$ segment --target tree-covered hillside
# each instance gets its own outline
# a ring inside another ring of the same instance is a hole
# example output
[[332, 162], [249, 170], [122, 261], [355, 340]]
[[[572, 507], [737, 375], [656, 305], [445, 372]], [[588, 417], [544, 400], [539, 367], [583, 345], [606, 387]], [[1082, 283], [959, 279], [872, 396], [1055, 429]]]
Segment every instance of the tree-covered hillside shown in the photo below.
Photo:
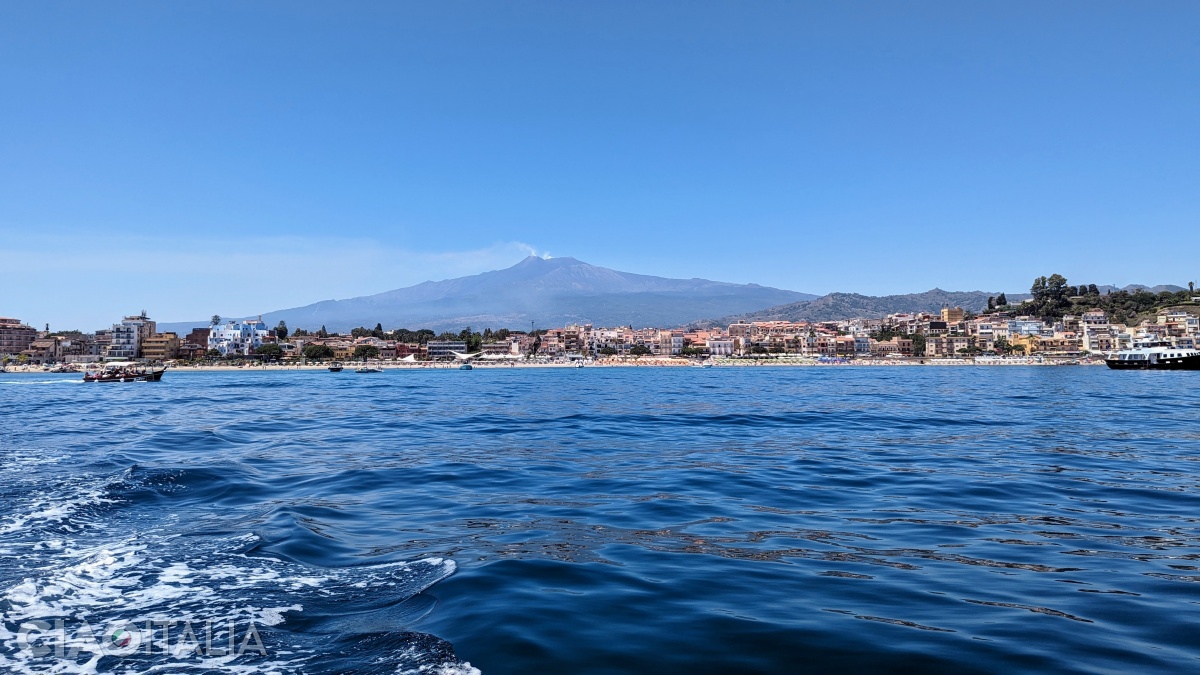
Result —
[[1019, 304], [1009, 304], [1003, 295], [990, 299], [988, 312], [1001, 311], [1016, 312], [1049, 320], [1058, 319], [1067, 314], [1078, 315], [1091, 309], [1102, 309], [1113, 323], [1134, 324], [1144, 315], [1170, 306], [1190, 304], [1195, 295], [1193, 282], [1186, 290], [1153, 292], [1144, 289], [1111, 291], [1103, 294], [1095, 284], [1070, 285], [1065, 277], [1059, 274], [1035, 278], [1031, 288], [1031, 298]]

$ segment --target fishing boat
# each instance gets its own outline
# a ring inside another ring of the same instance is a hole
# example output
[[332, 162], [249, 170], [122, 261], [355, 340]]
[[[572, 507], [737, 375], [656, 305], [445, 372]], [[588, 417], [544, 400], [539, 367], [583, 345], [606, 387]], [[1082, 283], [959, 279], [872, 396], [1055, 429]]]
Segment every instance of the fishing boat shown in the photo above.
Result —
[[133, 382], [137, 381], [156, 382], [162, 379], [165, 369], [148, 367], [130, 362], [111, 362], [98, 369], [85, 371], [83, 382]]
[[1131, 349], [1119, 351], [1105, 361], [1109, 369], [1168, 370], [1200, 370], [1200, 352], [1192, 348], [1171, 347], [1170, 343], [1153, 337], [1135, 342]]
[[327, 368], [331, 372], [341, 372], [343, 369], [343, 364], [339, 361], [335, 361]]

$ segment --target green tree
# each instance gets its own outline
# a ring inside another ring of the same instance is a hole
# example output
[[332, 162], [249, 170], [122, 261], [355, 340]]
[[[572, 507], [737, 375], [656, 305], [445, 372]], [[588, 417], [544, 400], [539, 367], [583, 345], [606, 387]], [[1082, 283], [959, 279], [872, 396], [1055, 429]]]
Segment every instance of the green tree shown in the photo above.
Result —
[[995, 340], [993, 344], [993, 348], [996, 353], [1006, 355], [1011, 353], [1013, 349], [1006, 338], [1002, 337]]
[[629, 353], [634, 356], [637, 357], [648, 355], [652, 353], [649, 347], [643, 344], [636, 344], [631, 348]]
[[599, 349], [599, 354], [606, 356], [612, 356], [617, 354], [617, 350], [611, 346], [607, 346]]
[[324, 325], [323, 324], [319, 330], [318, 329], [317, 336], [320, 338], [325, 338], [329, 335]]
[[1008, 306], [1008, 301], [1005, 293], [1001, 292], [997, 297], [995, 303], [997, 307]]
[[334, 357], [335, 353], [333, 349], [326, 345], [320, 344], [311, 344], [305, 346], [302, 352], [305, 358], [319, 360], [328, 359]]
[[283, 357], [283, 350], [278, 344], [272, 343], [265, 343], [254, 349], [254, 353], [259, 356], [268, 361], [274, 361]]
[[206, 356], [211, 359], [221, 358], [222, 354], [218, 349], [210, 349], [206, 351]]
[[211, 325], [216, 325], [220, 324], [221, 320], [221, 319], [220, 315], [218, 315], [214, 314], [211, 318]]
[[372, 336], [381, 339], [383, 339], [385, 335], [381, 323], [377, 323], [376, 327], [372, 331]]
[[912, 341], [913, 355], [916, 356], [924, 356], [926, 353], [926, 336], [919, 333], [917, 333], [910, 336]]
[[286, 340], [289, 334], [289, 330], [284, 320], [280, 320], [277, 325], [275, 329], [276, 336], [280, 340]]
[[378, 348], [372, 345], [358, 345], [353, 352], [353, 358], [356, 360], [366, 360], [370, 358], [374, 358], [378, 356], [380, 352]]

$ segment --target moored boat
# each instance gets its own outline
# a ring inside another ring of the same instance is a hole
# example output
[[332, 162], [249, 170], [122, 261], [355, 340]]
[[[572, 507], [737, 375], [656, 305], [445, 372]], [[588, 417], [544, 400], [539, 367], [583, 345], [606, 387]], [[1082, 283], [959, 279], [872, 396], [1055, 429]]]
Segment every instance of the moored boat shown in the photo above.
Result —
[[1152, 338], [1135, 343], [1131, 349], [1118, 351], [1109, 358], [1105, 359], [1106, 364], [1110, 369], [1165, 370], [1200, 370], [1200, 351], [1192, 348], [1172, 347], [1169, 342]]
[[343, 365], [341, 361], [332, 362], [328, 368], [329, 372], [341, 372], [343, 369]]
[[382, 368], [366, 366], [361, 366], [354, 371], [357, 373], [378, 373], [383, 372]]

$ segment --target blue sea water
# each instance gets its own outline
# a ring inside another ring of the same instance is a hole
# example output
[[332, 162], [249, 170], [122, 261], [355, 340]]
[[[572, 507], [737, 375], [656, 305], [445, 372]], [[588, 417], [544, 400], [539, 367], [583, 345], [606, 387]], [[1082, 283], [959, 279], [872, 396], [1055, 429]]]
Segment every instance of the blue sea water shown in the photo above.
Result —
[[[0, 374], [0, 672], [556, 673], [1003, 672], [1200, 672], [1200, 378], [1190, 373], [1119, 372], [1083, 367], [831, 368], [577, 369], [213, 373], [169, 372], [161, 383], [84, 384], [69, 376]], [[180, 637], [182, 626], [231, 623], [238, 644], [252, 625], [262, 648], [222, 655]], [[150, 651], [114, 649], [101, 626], [128, 626]]]

